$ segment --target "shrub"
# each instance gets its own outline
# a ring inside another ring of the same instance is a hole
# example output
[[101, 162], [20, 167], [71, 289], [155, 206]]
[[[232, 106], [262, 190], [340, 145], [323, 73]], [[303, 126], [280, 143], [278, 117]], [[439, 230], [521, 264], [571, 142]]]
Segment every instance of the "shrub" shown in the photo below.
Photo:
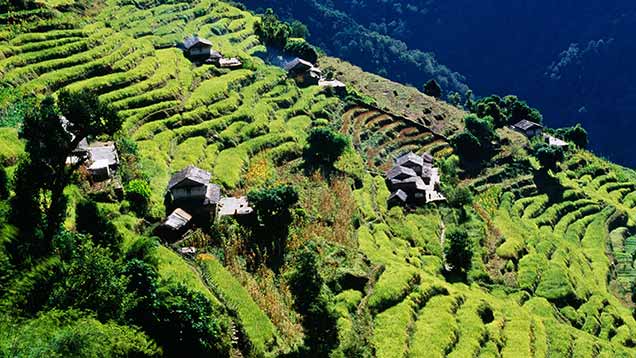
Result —
[[308, 143], [303, 153], [306, 168], [321, 168], [327, 171], [331, 170], [335, 162], [344, 152], [349, 145], [349, 139], [341, 134], [337, 133], [330, 129], [325, 127], [318, 127], [311, 130], [307, 140]]
[[8, 176], [4, 167], [0, 164], [0, 200], [6, 200], [9, 196], [9, 183]]
[[435, 79], [432, 79], [425, 83], [424, 88], [424, 93], [429, 96], [436, 98], [440, 98], [442, 95], [442, 90], [441, 88]]
[[470, 267], [472, 259], [472, 246], [467, 233], [465, 229], [457, 227], [451, 227], [446, 233], [446, 245], [444, 249], [447, 263], [451, 266], [454, 271], [461, 271], [463, 270], [467, 271]]
[[126, 197], [129, 201], [131, 205], [132, 210], [137, 214], [143, 217], [147, 212], [150, 199], [152, 193], [150, 187], [149, 183], [143, 180], [139, 179], [134, 179], [127, 184], [125, 189]]

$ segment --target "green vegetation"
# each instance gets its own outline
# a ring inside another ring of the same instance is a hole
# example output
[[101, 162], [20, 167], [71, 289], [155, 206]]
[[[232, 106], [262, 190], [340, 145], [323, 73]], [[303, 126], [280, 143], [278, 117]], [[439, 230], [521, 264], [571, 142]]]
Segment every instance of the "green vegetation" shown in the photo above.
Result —
[[[505, 126], [520, 119], [540, 120], [540, 114], [515, 97], [490, 97], [470, 103], [472, 115], [415, 91], [370, 75], [334, 59], [324, 59], [335, 77], [346, 81], [349, 93], [344, 100], [315, 85], [300, 89], [283, 71], [260, 60], [274, 54], [258, 40], [267, 35], [290, 51], [314, 51], [304, 40], [292, 38], [307, 33], [300, 24], [286, 25], [270, 13], [261, 19], [224, 1], [148, 1], [109, 0], [86, 9], [82, 3], [15, 11], [20, 26], [0, 24], [0, 105], [0, 321], [0, 355], [107, 356], [178, 356], [186, 350], [196, 356], [487, 357], [635, 356], [636, 322], [631, 310], [636, 270], [636, 173], [586, 153], [587, 136], [581, 126], [553, 132], [576, 145], [565, 151], [530, 141]], [[194, 227], [174, 245], [151, 236], [165, 215], [164, 194], [171, 175], [191, 164], [209, 171], [225, 196], [246, 196], [254, 214], [220, 218]], [[387, 207], [389, 192], [383, 175], [397, 156], [409, 152], [432, 154], [447, 200], [414, 208]], [[81, 169], [66, 165], [66, 158], [85, 136], [91, 141], [116, 141], [121, 161], [113, 183], [92, 183]], [[174, 45], [193, 32], [210, 39], [215, 49], [240, 58], [246, 66], [232, 71], [209, 65], [193, 66]], [[119, 181], [125, 195], [99, 195], [99, 190], [112, 190]], [[458, 163], [475, 162], [475, 170], [459, 170]], [[326, 171], [305, 171], [308, 164], [330, 169]]]

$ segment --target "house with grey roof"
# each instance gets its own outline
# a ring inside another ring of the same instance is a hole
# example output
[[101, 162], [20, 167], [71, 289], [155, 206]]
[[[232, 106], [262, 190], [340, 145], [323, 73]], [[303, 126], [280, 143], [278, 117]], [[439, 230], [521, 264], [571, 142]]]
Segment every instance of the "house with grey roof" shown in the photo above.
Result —
[[445, 198], [439, 191], [440, 178], [438, 169], [433, 166], [433, 159], [430, 154], [420, 156], [411, 152], [403, 155], [395, 159], [395, 166], [386, 173], [386, 181], [391, 193], [388, 202], [388, 206], [405, 205], [416, 205], [445, 200]]
[[168, 183], [166, 195], [166, 205], [169, 210], [179, 207], [186, 209], [195, 216], [214, 214], [218, 203], [221, 198], [221, 189], [218, 185], [210, 183], [211, 173], [189, 164], [189, 166], [178, 172], [173, 175]]
[[179, 240], [190, 229], [193, 217], [181, 208], [177, 208], [167, 217], [165, 221], [154, 230], [155, 235], [156, 235], [167, 241], [173, 242]]
[[400, 189], [398, 189], [398, 190], [392, 193], [389, 197], [387, 203], [389, 208], [396, 206], [402, 206], [406, 204], [407, 204], [408, 196], [405, 192]]
[[195, 35], [186, 38], [183, 43], [184, 49], [188, 57], [192, 58], [205, 59], [209, 58], [212, 54], [212, 43], [208, 40]]
[[526, 120], [522, 120], [510, 126], [515, 130], [523, 134], [529, 138], [543, 134], [543, 126], [537, 123], [530, 121]]
[[93, 181], [103, 181], [112, 178], [114, 175], [120, 162], [116, 147], [113, 142], [96, 142], [89, 145], [87, 148], [89, 155], [89, 159], [87, 164], [87, 168]]
[[319, 68], [314, 66], [311, 62], [299, 58], [295, 58], [295, 59], [287, 63], [284, 68], [288, 73], [288, 77], [294, 79], [298, 85], [318, 85], [322, 77], [322, 72]]
[[421, 175], [424, 165], [424, 161], [422, 157], [417, 155], [412, 152], [403, 155], [399, 157], [394, 161], [396, 165], [412, 169], [417, 175]]
[[391, 181], [394, 180], [404, 180], [411, 177], [417, 176], [417, 173], [412, 169], [406, 167], [400, 166], [394, 166], [392, 169], [387, 172], [386, 176], [387, 180]]

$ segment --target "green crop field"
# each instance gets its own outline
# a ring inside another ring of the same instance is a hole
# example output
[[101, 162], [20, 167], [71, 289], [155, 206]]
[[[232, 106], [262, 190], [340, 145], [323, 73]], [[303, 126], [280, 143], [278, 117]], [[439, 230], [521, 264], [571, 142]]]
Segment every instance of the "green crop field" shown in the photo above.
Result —
[[[37, 11], [30, 10], [0, 17], [0, 85], [25, 94], [57, 95], [60, 90], [94, 91], [123, 118], [122, 136], [136, 141], [140, 170], [149, 179], [151, 192], [149, 223], [136, 217], [120, 204], [105, 204], [128, 247], [165, 216], [164, 194], [171, 175], [191, 164], [209, 171], [226, 193], [245, 193], [263, 183], [297, 183], [304, 207], [293, 212], [294, 226], [290, 233], [289, 248], [303, 247], [305, 237], [324, 242], [335, 236], [328, 249], [322, 248], [328, 272], [338, 271], [338, 260], [346, 257], [367, 268], [365, 285], [328, 281], [343, 356], [359, 331], [366, 332], [365, 342], [374, 357], [635, 357], [636, 327], [630, 295], [636, 280], [636, 174], [581, 150], [572, 150], [549, 186], [530, 167], [518, 172], [510, 160], [464, 181], [475, 193], [473, 204], [467, 207], [467, 227], [473, 258], [465, 280], [447, 276], [444, 250], [447, 230], [460, 221], [448, 204], [433, 204], [413, 210], [386, 207], [389, 193], [382, 174], [397, 156], [408, 152], [431, 153], [440, 164], [454, 153], [448, 138], [460, 110], [438, 101], [432, 111], [448, 115], [418, 120], [411, 111], [394, 111], [400, 100], [370, 104], [340, 97], [318, 86], [298, 87], [281, 68], [267, 64], [259, 55], [268, 51], [254, 31], [258, 16], [222, 0], [167, 1], [153, 0], [106, 0], [95, 14], [81, 16], [65, 9], [74, 1], [45, 2], [50, 6]], [[188, 261], [164, 245], [155, 251], [161, 281], [181, 283], [209, 299], [215, 307], [230, 313], [249, 356], [276, 356], [291, 352], [299, 341], [299, 321], [283, 274], [270, 281], [244, 269], [246, 258], [218, 255], [217, 248]], [[329, 181], [319, 175], [305, 176], [298, 168], [310, 128], [325, 123], [351, 138], [352, 148], [338, 164], [337, 180]], [[224, 56], [242, 59], [244, 67], [233, 71], [209, 65], [194, 66], [177, 46], [192, 33], [209, 39]], [[19, 137], [19, 122], [0, 126], [0, 162], [11, 175], [25, 148]], [[380, 96], [368, 88], [374, 77], [360, 78], [355, 91]], [[244, 254], [229, 241], [216, 243], [227, 253]], [[343, 75], [350, 66], [331, 59], [327, 63]], [[67, 191], [73, 204], [79, 200], [81, 189], [74, 186]], [[338, 218], [350, 196], [352, 217]], [[66, 225], [73, 229], [76, 213], [71, 210]], [[278, 301], [266, 295], [269, 288], [276, 287]], [[347, 190], [336, 191], [340, 179]], [[428, 97], [417, 106], [431, 105]]]

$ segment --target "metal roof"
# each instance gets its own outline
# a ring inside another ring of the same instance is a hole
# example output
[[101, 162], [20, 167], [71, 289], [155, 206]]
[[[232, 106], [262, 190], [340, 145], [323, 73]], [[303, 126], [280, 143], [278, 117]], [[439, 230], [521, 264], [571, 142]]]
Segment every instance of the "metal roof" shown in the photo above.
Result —
[[295, 58], [295, 59], [287, 63], [284, 67], [285, 71], [289, 71], [296, 68], [301, 68], [305, 70], [308, 70], [314, 67], [313, 64], [308, 61], [299, 58]]
[[397, 191], [390, 195], [391, 196], [387, 199], [390, 201], [394, 199], [398, 199], [403, 202], [406, 202], [408, 197], [408, 196], [403, 190], [399, 189]]
[[182, 170], [174, 174], [171, 178], [168, 185], [168, 189], [171, 189], [186, 179], [199, 183], [203, 185], [207, 185], [211, 178], [211, 174], [208, 172], [192, 165], [190, 165]]
[[396, 159], [396, 165], [404, 166], [404, 165], [408, 163], [412, 163], [421, 166], [423, 166], [424, 162], [423, 157], [419, 156], [412, 152], [410, 152], [406, 154], [401, 156]]
[[175, 230], [179, 230], [189, 223], [192, 218], [190, 214], [179, 208], [177, 208], [171, 213], [163, 224], [164, 225], [169, 227]]
[[536, 128], [543, 128], [543, 126], [537, 123], [530, 121], [526, 120], [522, 120], [512, 126], [516, 128], [524, 131]]
[[417, 176], [417, 173], [412, 169], [405, 167], [400, 166], [396, 166], [387, 172], [387, 178], [391, 180], [400, 175], [400, 174], [404, 174], [413, 177]]
[[208, 40], [197, 36], [189, 36], [191, 37], [187, 37], [184, 41], [184, 46], [186, 50], [188, 50], [194, 46], [198, 44], [203, 44], [211, 47], [212, 43]]
[[87, 148], [89, 152], [91, 161], [93, 162], [90, 168], [95, 169], [92, 167], [99, 168], [104, 168], [102, 167], [117, 165], [119, 162], [117, 151], [114, 143], [110, 142], [104, 143], [93, 143]]

